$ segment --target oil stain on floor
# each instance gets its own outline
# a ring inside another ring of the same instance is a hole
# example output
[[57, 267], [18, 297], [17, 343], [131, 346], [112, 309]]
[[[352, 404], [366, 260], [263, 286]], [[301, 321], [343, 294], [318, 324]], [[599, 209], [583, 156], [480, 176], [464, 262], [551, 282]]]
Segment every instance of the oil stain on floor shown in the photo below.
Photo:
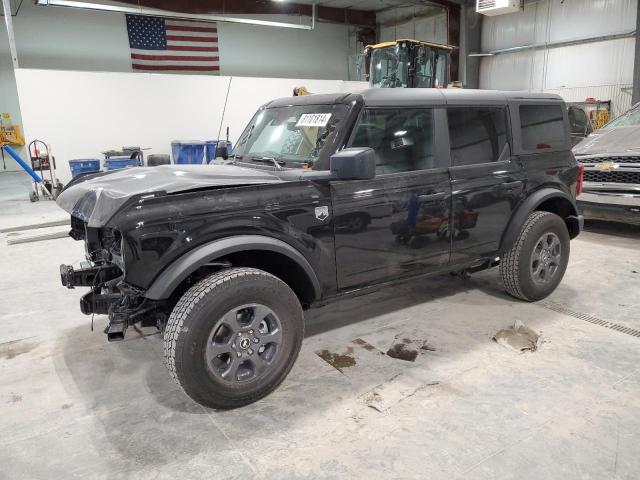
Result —
[[419, 354], [429, 351], [435, 351], [435, 348], [427, 344], [426, 340], [406, 338], [404, 335], [400, 341], [401, 335], [396, 335], [391, 346], [386, 352], [382, 351], [361, 338], [356, 338], [342, 351], [336, 352], [325, 349], [315, 352], [318, 356], [342, 373], [344, 373], [344, 369], [357, 365], [355, 348], [361, 348], [375, 354], [414, 363]]
[[396, 335], [393, 343], [386, 353], [389, 357], [410, 362], [414, 362], [418, 356], [420, 352], [435, 351], [436, 349], [428, 344], [426, 340], [408, 338], [404, 337], [399, 342], [400, 335]]
[[347, 347], [346, 352], [344, 353], [336, 353], [325, 349], [315, 353], [328, 363], [342, 373], [344, 368], [352, 367], [356, 365], [356, 361], [354, 355], [353, 356], [354, 351], [353, 347]]

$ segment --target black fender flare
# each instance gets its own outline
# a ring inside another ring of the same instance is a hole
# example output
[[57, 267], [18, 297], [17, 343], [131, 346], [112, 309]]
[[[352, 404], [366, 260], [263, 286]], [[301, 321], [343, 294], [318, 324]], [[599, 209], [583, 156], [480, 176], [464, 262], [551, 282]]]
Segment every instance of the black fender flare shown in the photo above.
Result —
[[225, 238], [201, 245], [185, 254], [174, 261], [157, 276], [145, 293], [145, 297], [154, 300], [164, 300], [170, 297], [173, 292], [184, 279], [199, 268], [217, 258], [230, 254], [248, 250], [265, 250], [285, 255], [299, 265], [307, 275], [313, 286], [315, 298], [321, 298], [321, 285], [313, 268], [307, 260], [297, 249], [282, 241], [271, 237], [259, 235], [239, 235]]
[[564, 219], [572, 239], [579, 233], [582, 226], [578, 213], [575, 201], [572, 197], [563, 191], [556, 188], [543, 188], [536, 191], [526, 198], [513, 215], [502, 237], [500, 245], [500, 253], [508, 251], [514, 244], [524, 224], [530, 213], [538, 209], [539, 206], [546, 201], [555, 198], [566, 200], [571, 206], [570, 215]]

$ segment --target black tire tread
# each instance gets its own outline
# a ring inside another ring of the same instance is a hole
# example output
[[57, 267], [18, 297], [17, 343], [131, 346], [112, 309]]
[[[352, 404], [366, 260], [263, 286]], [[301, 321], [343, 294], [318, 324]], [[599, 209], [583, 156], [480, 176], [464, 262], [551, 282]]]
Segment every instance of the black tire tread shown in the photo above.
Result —
[[[229, 268], [213, 274], [203, 279], [189, 289], [179, 300], [172, 311], [165, 328], [163, 339], [163, 349], [164, 363], [173, 379], [187, 395], [202, 404], [206, 404], [208, 399], [194, 398], [193, 392], [190, 392], [180, 377], [176, 362], [177, 345], [181, 334], [188, 333], [184, 329], [190, 314], [204, 298], [214, 290], [241, 277], [257, 276], [275, 281], [289, 288], [283, 281], [269, 273], [259, 269], [242, 267], [243, 268]], [[221, 408], [230, 408], [251, 403], [263, 397], [267, 394], [260, 392], [254, 395], [248, 395]], [[285, 373], [278, 382], [273, 383], [269, 388], [269, 392], [274, 390], [285, 379], [294, 362], [290, 362]]]
[[529, 216], [525, 222], [517, 239], [512, 248], [503, 255], [500, 260], [499, 270], [505, 290], [510, 295], [521, 300], [530, 301], [523, 291], [520, 281], [519, 275], [520, 267], [519, 263], [522, 256], [522, 250], [531, 230], [539, 223], [550, 216], [554, 216], [554, 213], [543, 211], [534, 211]]

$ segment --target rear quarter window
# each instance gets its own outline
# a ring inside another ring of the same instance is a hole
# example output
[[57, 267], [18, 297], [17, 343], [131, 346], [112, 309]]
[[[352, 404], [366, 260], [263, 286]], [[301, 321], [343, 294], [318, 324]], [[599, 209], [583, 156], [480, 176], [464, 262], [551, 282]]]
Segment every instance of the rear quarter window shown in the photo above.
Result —
[[522, 146], [524, 150], [540, 150], [562, 148], [567, 145], [563, 112], [561, 105], [520, 105], [519, 109], [522, 137]]

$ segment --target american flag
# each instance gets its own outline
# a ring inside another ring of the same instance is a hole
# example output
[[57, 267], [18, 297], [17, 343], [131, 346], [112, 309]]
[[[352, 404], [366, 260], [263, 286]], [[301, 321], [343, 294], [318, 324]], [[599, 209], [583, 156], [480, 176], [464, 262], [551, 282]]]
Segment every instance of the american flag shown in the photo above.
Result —
[[196, 72], [212, 74], [219, 74], [219, 56], [217, 26], [215, 22], [209, 22], [182, 20], [159, 17], [136, 15], [126, 15], [126, 19], [131, 55], [132, 67], [134, 71], [174, 72]]

